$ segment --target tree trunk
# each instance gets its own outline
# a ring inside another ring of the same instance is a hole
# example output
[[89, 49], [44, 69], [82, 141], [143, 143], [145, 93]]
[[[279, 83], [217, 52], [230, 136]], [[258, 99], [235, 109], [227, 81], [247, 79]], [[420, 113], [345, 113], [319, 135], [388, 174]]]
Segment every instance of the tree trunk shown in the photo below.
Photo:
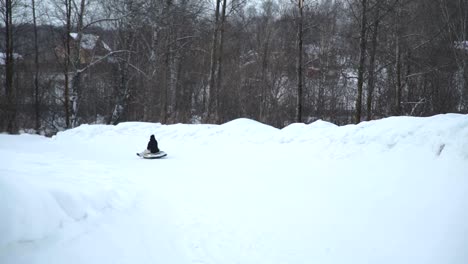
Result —
[[79, 123], [78, 116], [79, 104], [81, 85], [81, 72], [80, 68], [81, 64], [81, 45], [83, 26], [83, 20], [85, 9], [85, 4], [86, 0], [81, 0], [80, 5], [80, 9], [78, 14], [77, 33], [73, 63], [74, 71], [72, 80], [71, 103], [72, 108], [71, 109], [71, 123], [72, 127], [76, 127]]
[[362, 8], [361, 20], [360, 43], [360, 50], [358, 70], [357, 96], [356, 102], [356, 106], [355, 123], [357, 124], [361, 121], [362, 103], [362, 93], [364, 80], [364, 76], [366, 45], [366, 38], [367, 20], [366, 22], [367, 16], [367, 0], [361, 0]]
[[261, 88], [261, 92], [259, 117], [261, 122], [265, 122], [267, 121], [266, 114], [268, 103], [270, 101], [268, 96], [267, 95], [267, 82], [268, 84], [267, 78], [268, 60], [269, 52], [270, 36], [271, 34], [269, 29], [268, 28], [269, 26], [267, 21], [267, 35], [264, 41], [263, 46], [262, 58], [261, 73], [261, 82], [260, 84]]
[[166, 35], [166, 46], [164, 64], [165, 66], [163, 70], [164, 70], [164, 81], [163, 94], [162, 121], [165, 125], [166, 124], [168, 120], [168, 116], [169, 94], [169, 89], [171, 80], [169, 79], [171, 78], [170, 67], [171, 54], [170, 45], [170, 33], [169, 33], [167, 34]]
[[217, 63], [217, 71], [216, 69], [217, 74], [216, 87], [217, 87], [215, 104], [214, 119], [216, 123], [218, 123], [223, 120], [220, 120], [221, 116], [220, 115], [220, 98], [223, 94], [222, 75], [223, 57], [224, 37], [225, 26], [226, 12], [226, 0], [223, 0], [220, 27], [220, 32], [219, 49]]
[[205, 91], [204, 96], [204, 103], [207, 104], [205, 111], [206, 117], [206, 121], [211, 122], [213, 108], [215, 104], [214, 100], [216, 99], [216, 86], [215, 82], [216, 78], [216, 58], [218, 42], [219, 18], [219, 12], [220, 8], [221, 0], [216, 0], [215, 20], [214, 24], [212, 42], [212, 47], [210, 59], [210, 69], [209, 82], [208, 91]]
[[174, 54], [175, 50], [173, 47], [174, 43], [173, 39], [175, 39], [173, 27], [173, 23], [172, 19], [173, 15], [172, 8], [172, 0], [167, 0], [163, 8], [163, 13], [166, 18], [165, 29], [165, 40], [164, 67], [164, 79], [163, 96], [162, 119], [162, 123], [168, 123], [170, 120], [171, 114], [174, 110], [174, 103], [175, 81], [177, 77], [176, 74]]
[[418, 107], [418, 106], [424, 102], [424, 99], [420, 99], [414, 98], [414, 85], [413, 87], [414, 82], [410, 77], [412, 73], [412, 68], [411, 59], [412, 57], [411, 50], [407, 50], [406, 59], [406, 67], [405, 80], [405, 84], [407, 88], [407, 94], [406, 101], [409, 102], [413, 102], [418, 101], [411, 107], [411, 111], [409, 111], [409, 115], [413, 115]]
[[375, 86], [375, 60], [377, 47], [378, 43], [377, 39], [378, 35], [379, 19], [379, 6], [377, 6], [376, 14], [375, 14], [372, 39], [372, 46], [370, 56], [369, 68], [368, 71], [369, 71], [367, 93], [367, 119], [368, 121], [372, 119], [372, 103], [373, 93]]
[[6, 0], [5, 5], [5, 67], [5, 93], [7, 101], [6, 106], [6, 128], [7, 132], [12, 134], [17, 132], [16, 117], [17, 106], [16, 105], [16, 92], [14, 88], [13, 80], [14, 76], [14, 60], [12, 26], [13, 26], [12, 15], [12, 0]]
[[303, 79], [303, 12], [304, 0], [298, 0], [299, 14], [298, 29], [297, 34], [298, 42], [297, 65], [297, 99], [296, 118], [296, 122], [302, 122], [302, 109]]
[[64, 65], [64, 97], [65, 119], [65, 124], [66, 128], [70, 128], [70, 95], [69, 78], [71, 54], [71, 10], [72, 12], [71, 0], [65, 0], [66, 18], [66, 26], [65, 47], [66, 51]]
[[36, 19], [36, 15], [35, 0], [31, 0], [32, 13], [33, 17], [34, 37], [34, 50], [35, 54], [34, 59], [34, 81], [35, 115], [35, 127], [36, 133], [39, 133], [40, 125], [41, 127], [40, 116], [40, 110], [39, 89], [39, 85], [38, 81], [39, 75], [39, 59], [38, 40], [38, 36]]
[[396, 41], [396, 54], [395, 52], [396, 59], [395, 63], [396, 73], [396, 86], [395, 105], [395, 115], [400, 115], [401, 113], [401, 104], [402, 92], [401, 71], [401, 56], [400, 39], [397, 32]]

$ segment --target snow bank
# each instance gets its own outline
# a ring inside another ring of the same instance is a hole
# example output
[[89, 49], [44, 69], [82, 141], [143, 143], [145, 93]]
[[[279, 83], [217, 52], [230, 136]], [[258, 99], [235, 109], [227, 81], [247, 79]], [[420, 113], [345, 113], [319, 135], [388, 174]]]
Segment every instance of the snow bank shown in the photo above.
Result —
[[22, 179], [10, 177], [6, 175], [0, 175], [0, 248], [10, 243], [15, 242], [30, 241], [43, 238], [60, 227], [63, 222], [67, 220], [67, 216], [49, 193], [39, 190], [32, 185]]
[[355, 125], [338, 126], [321, 120], [316, 121], [310, 124], [292, 124], [280, 130], [253, 120], [245, 119], [237, 119], [221, 125], [194, 125], [184, 124], [166, 125], [134, 122], [122, 123], [116, 126], [96, 125], [82, 125], [77, 128], [58, 133], [55, 139], [61, 141], [73, 141], [82, 140], [88, 142], [108, 142], [108, 144], [115, 144], [115, 137], [119, 137], [130, 143], [144, 147], [150, 135], [155, 134], [157, 139], [162, 143], [169, 142], [198, 145], [241, 144], [262, 144], [266, 143], [297, 144], [310, 144], [316, 153], [322, 155], [339, 156], [344, 157], [359, 154], [376, 154], [389, 151], [398, 150], [416, 151], [438, 156], [448, 156], [452, 155], [468, 160], [468, 115], [454, 114], [446, 114], [426, 118], [414, 117], [392, 117], [380, 120], [365, 122]]
[[[54, 141], [42, 136], [32, 135], [22, 135], [18, 136], [6, 135], [0, 135], [0, 157], [2, 161], [0, 169], [0, 248], [12, 243], [37, 241], [53, 235], [65, 226], [92, 218], [99, 217], [108, 210], [130, 207], [134, 199], [130, 184], [124, 192], [115, 188], [112, 177], [115, 173], [105, 166], [89, 160], [78, 160], [72, 158], [86, 155], [82, 152], [90, 149], [85, 146], [76, 152], [70, 151], [77, 146], [64, 144], [53, 145]], [[84, 144], [80, 140], [78, 144]]]
[[129, 122], [121, 123], [116, 126], [96, 125], [82, 125], [77, 128], [58, 133], [54, 139], [63, 141], [72, 140], [106, 140], [106, 138], [113, 140], [115, 136], [139, 138], [143, 138], [143, 142], [149, 139], [149, 135], [154, 134], [159, 141], [179, 141], [205, 144], [218, 143], [222, 142], [226, 143], [230, 141], [238, 143], [262, 143], [273, 140], [273, 136], [280, 131], [275, 128], [250, 119], [240, 118], [221, 125], [197, 124], [184, 124], [162, 125], [158, 123]]
[[89, 190], [73, 190], [74, 188], [70, 186], [51, 186], [45, 188], [39, 184], [35, 184], [20, 177], [13, 177], [10, 175], [0, 175], [0, 248], [12, 243], [23, 242], [31, 242], [43, 239], [54, 234], [65, 226], [73, 223], [87, 220], [89, 218], [98, 217], [108, 210], [128, 206], [129, 200], [125, 195], [115, 190], [110, 190], [100, 189], [91, 191]]
[[392, 151], [403, 151], [429, 153], [436, 156], [451, 156], [468, 159], [468, 115], [447, 114], [424, 118], [416, 117], [394, 117], [361, 123], [357, 125], [348, 125], [340, 127], [320, 120], [308, 125], [300, 124], [293, 124], [283, 129], [278, 142], [289, 143], [308, 143], [313, 144], [315, 149], [323, 155], [333, 155], [338, 152], [343, 156], [367, 154], [377, 154]]
[[319, 120], [310, 124], [292, 124], [282, 129], [278, 129], [252, 120], [244, 119], [239, 119], [220, 125], [185, 124], [163, 125], [159, 123], [125, 122], [116, 126], [104, 125], [82, 125], [77, 128], [58, 133], [52, 140], [57, 147], [63, 151], [67, 149], [74, 149], [70, 156], [79, 160], [83, 154], [94, 160], [101, 160], [105, 155], [111, 167], [114, 160], [126, 160], [128, 153], [139, 152], [146, 147], [150, 135], [154, 134], [163, 150], [185, 149], [186, 155], [196, 155], [195, 151], [201, 147], [214, 148], [218, 152], [239, 146], [247, 146], [251, 144], [275, 147], [272, 145], [294, 145], [306, 155], [317, 158], [325, 158], [344, 159], [355, 156], [371, 156], [389, 153], [409, 155], [414, 156], [437, 157], [445, 159], [468, 159], [468, 115], [446, 114], [426, 118], [410, 117], [394, 117], [362, 123], [355, 125], [339, 126]]

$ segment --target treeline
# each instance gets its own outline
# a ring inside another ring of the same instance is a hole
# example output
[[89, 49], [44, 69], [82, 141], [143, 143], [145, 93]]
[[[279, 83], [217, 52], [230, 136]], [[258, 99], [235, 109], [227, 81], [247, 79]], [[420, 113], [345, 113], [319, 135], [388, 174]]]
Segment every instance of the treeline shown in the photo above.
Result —
[[262, 0], [254, 2], [245, 0], [53, 0], [37, 3], [33, 0], [2, 0], [0, 4], [2, 27], [0, 31], [0, 76], [2, 87], [0, 94], [0, 130], [12, 133], [27, 129], [48, 134], [85, 123], [101, 123], [116, 124], [123, 121], [140, 121], [169, 123], [221, 123], [245, 116], [280, 128], [294, 122], [310, 122], [321, 119], [338, 124], [346, 124], [396, 115], [426, 116], [449, 112], [468, 113], [467, 27], [468, 3], [464, 0], [320, 0]]

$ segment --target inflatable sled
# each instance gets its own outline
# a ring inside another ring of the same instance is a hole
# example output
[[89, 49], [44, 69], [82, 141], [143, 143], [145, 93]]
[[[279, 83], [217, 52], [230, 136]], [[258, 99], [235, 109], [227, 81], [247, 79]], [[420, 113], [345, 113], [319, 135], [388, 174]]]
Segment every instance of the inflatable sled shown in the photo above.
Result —
[[166, 156], [167, 156], [167, 152], [166, 154], [164, 151], [160, 151], [156, 153], [150, 153], [144, 154], [140, 153], [136, 153], [137, 155], [138, 156], [147, 159], [157, 159], [162, 158]]

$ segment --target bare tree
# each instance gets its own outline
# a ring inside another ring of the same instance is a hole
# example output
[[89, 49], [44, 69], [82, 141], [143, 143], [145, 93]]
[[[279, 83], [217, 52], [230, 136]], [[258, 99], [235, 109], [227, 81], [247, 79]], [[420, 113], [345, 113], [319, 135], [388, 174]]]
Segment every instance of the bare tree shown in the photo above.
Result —
[[468, 44], [467, 40], [468, 26], [468, 2], [465, 0], [439, 0], [440, 8], [442, 15], [442, 17], [449, 30], [448, 37], [451, 43], [451, 49], [453, 53], [458, 70], [457, 74], [459, 77], [456, 85], [459, 86], [460, 104], [459, 109], [466, 112], [468, 109], [468, 69], [467, 65], [468, 55]]
[[214, 113], [214, 109], [217, 104], [218, 103], [214, 101], [218, 98], [217, 95], [217, 88], [216, 79], [217, 71], [216, 73], [217, 66], [217, 62], [216, 57], [218, 53], [218, 45], [219, 31], [220, 25], [219, 21], [221, 2], [223, 0], [216, 0], [215, 19], [213, 24], [212, 39], [212, 43], [210, 61], [210, 65], [209, 84], [205, 93], [204, 101], [205, 99], [207, 106], [205, 111], [206, 115], [206, 120], [209, 121], [211, 120]]
[[38, 134], [41, 125], [40, 118], [41, 114], [40, 116], [39, 83], [39, 59], [38, 40], [38, 36], [36, 18], [36, 9], [35, 0], [31, 0], [31, 4], [33, 20], [34, 40], [34, 81], [35, 115], [35, 129]]
[[268, 112], [269, 104], [271, 104], [271, 98], [269, 88], [272, 81], [268, 76], [270, 64], [272, 51], [271, 53], [272, 40], [274, 32], [274, 26], [272, 22], [274, 21], [273, 15], [274, 3], [270, 0], [263, 2], [262, 8], [263, 6], [262, 23], [262, 27], [258, 31], [258, 43], [259, 53], [261, 54], [260, 69], [260, 81], [261, 93], [259, 107], [259, 117], [260, 121], [265, 122], [267, 121]]
[[401, 72], [402, 67], [401, 56], [401, 39], [399, 30], [399, 26], [400, 12], [398, 7], [396, 12], [395, 19], [395, 72], [396, 77], [395, 88], [395, 103], [394, 114], [396, 115], [400, 115], [401, 113], [402, 87]]
[[372, 102], [373, 94], [375, 87], [375, 63], [378, 43], [378, 39], [379, 25], [381, 19], [380, 12], [382, 0], [377, 0], [374, 6], [375, 9], [373, 17], [374, 16], [371, 29], [372, 29], [372, 36], [369, 62], [368, 75], [367, 94], [366, 98], [367, 100], [366, 104], [367, 108], [367, 119], [368, 121], [372, 119]]
[[70, 89], [69, 87], [70, 83], [69, 79], [69, 75], [71, 64], [71, 47], [72, 13], [72, 0], [64, 0], [65, 16], [66, 23], [65, 26], [65, 50], [63, 74], [64, 74], [64, 98], [65, 120], [65, 124], [66, 128], [70, 128]]
[[118, 1], [114, 3], [109, 3], [108, 9], [109, 15], [117, 15], [120, 19], [117, 20], [116, 34], [117, 38], [117, 46], [124, 50], [128, 50], [130, 52], [123, 53], [121, 57], [117, 57], [118, 61], [117, 65], [118, 76], [116, 76], [118, 80], [115, 86], [114, 103], [114, 106], [108, 122], [115, 125], [121, 121], [122, 117], [128, 110], [128, 106], [132, 91], [132, 86], [128, 84], [131, 80], [130, 75], [131, 59], [133, 54], [132, 50], [135, 42], [135, 24], [137, 21], [137, 16], [140, 11], [140, 6], [132, 0], [125, 0], [122, 2]]
[[4, 22], [5, 26], [5, 51], [4, 55], [5, 69], [5, 84], [4, 82], [6, 101], [5, 105], [6, 125], [6, 131], [9, 133], [16, 133], [17, 129], [16, 117], [17, 113], [16, 96], [16, 92], [14, 86], [14, 59], [13, 36], [13, 8], [15, 4], [13, 0], [2, 0], [0, 8], [1, 8]]
[[74, 52], [72, 52], [72, 58], [73, 70], [71, 86], [71, 95], [70, 99], [71, 103], [71, 126], [75, 128], [78, 124], [78, 113], [80, 100], [81, 84], [81, 78], [82, 70], [80, 69], [81, 61], [81, 51], [82, 47], [81, 45], [83, 33], [83, 20], [85, 12], [86, 0], [80, 0], [80, 4], [77, 13], [77, 19], [78, 19], [76, 27], [76, 36], [74, 39]]
[[297, 61], [297, 93], [296, 118], [296, 122], [302, 122], [303, 95], [303, 16], [304, 0], [298, 0], [299, 16], [297, 26]]
[[217, 75], [216, 85], [217, 89], [215, 103], [215, 122], [218, 123], [220, 122], [220, 96], [223, 92], [222, 76], [223, 72], [222, 73], [223, 67], [223, 53], [225, 33], [226, 13], [226, 0], [223, 0], [222, 5], [221, 17], [220, 26], [219, 49], [217, 61], [217, 67], [216, 71]]
[[367, 31], [367, 0], [359, 0], [361, 7], [361, 15], [360, 37], [359, 52], [360, 50], [359, 56], [357, 88], [356, 108], [355, 119], [355, 123], [359, 123], [361, 121], [362, 103], [362, 95], [364, 79], [365, 61], [366, 53]]

